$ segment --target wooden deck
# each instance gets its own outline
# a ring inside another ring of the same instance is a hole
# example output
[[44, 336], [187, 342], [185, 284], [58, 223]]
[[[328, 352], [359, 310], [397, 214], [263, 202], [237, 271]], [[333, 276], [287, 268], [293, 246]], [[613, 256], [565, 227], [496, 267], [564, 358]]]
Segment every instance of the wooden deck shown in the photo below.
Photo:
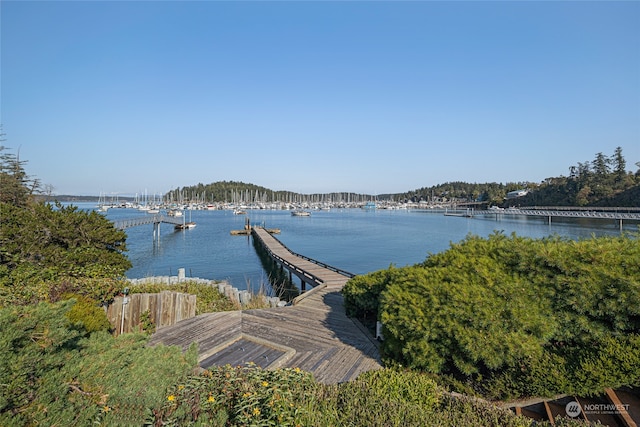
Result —
[[339, 289], [325, 287], [313, 291], [297, 305], [278, 308], [204, 314], [158, 330], [152, 337], [150, 345], [162, 344], [180, 346], [185, 351], [193, 341], [199, 345], [199, 364], [203, 368], [228, 364], [241, 365], [251, 362], [265, 368], [296, 367], [312, 373], [317, 381], [328, 384], [343, 382], [353, 379], [363, 372], [381, 368], [377, 341], [358, 324], [346, 316], [343, 305], [343, 298]]

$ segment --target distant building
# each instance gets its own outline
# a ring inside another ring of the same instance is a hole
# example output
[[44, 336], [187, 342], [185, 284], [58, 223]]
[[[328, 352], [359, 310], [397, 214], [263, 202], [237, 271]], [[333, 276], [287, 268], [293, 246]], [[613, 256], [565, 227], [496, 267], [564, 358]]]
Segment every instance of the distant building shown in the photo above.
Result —
[[506, 197], [507, 199], [511, 199], [521, 197], [526, 195], [529, 191], [525, 189], [522, 189], [513, 191], [507, 193]]

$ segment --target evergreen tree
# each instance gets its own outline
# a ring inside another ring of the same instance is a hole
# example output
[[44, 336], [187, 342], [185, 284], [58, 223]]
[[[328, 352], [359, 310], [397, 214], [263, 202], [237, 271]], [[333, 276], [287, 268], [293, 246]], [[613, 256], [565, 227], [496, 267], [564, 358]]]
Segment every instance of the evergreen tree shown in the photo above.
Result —
[[[39, 188], [39, 181], [28, 176], [24, 169], [25, 161], [21, 161], [17, 155], [7, 152], [8, 148], [0, 144], [0, 202], [12, 204], [16, 206], [24, 206], [28, 203], [30, 196]], [[1, 138], [0, 143], [5, 142]]]

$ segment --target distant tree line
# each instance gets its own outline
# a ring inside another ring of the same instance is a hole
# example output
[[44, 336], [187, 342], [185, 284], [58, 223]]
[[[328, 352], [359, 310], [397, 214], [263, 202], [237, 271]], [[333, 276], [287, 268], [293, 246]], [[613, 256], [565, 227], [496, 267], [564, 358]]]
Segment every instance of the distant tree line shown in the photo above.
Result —
[[425, 187], [405, 193], [393, 195], [394, 200], [400, 200], [410, 202], [430, 202], [435, 203], [456, 201], [461, 202], [484, 202], [490, 205], [502, 204], [508, 192], [528, 187], [531, 185], [527, 182], [509, 183], [505, 184], [493, 182], [491, 183], [470, 183], [458, 181], [435, 185], [431, 187]]
[[[585, 161], [569, 168], [569, 176], [547, 178], [541, 183], [525, 182], [503, 183], [477, 183], [453, 182], [417, 189], [406, 193], [391, 195], [395, 200], [440, 202], [447, 201], [472, 202], [485, 202], [489, 205], [505, 206], [510, 205], [569, 206], [640, 206], [640, 162], [636, 163], [638, 170], [634, 173], [627, 171], [627, 165], [621, 147], [617, 147], [612, 156], [607, 156], [602, 153], [597, 153], [593, 161]], [[529, 190], [527, 195], [516, 199], [506, 200], [507, 193], [523, 188]]]
[[[205, 185], [201, 183], [171, 190], [164, 198], [172, 202], [251, 203], [286, 202], [290, 203], [305, 202], [362, 202], [374, 199], [381, 201], [447, 203], [479, 203], [502, 206], [515, 205], [564, 206], [640, 206], [640, 162], [635, 163], [638, 169], [635, 173], [627, 171], [627, 164], [622, 152], [622, 148], [618, 147], [610, 157], [598, 152], [593, 161], [586, 161], [570, 167], [568, 176], [546, 178], [542, 183], [527, 182], [527, 181], [504, 183], [472, 183], [455, 181], [417, 189], [402, 193], [391, 193], [375, 195], [361, 194], [349, 192], [338, 192], [323, 194], [302, 194], [289, 191], [275, 191], [258, 185], [234, 181], [221, 181]], [[529, 191], [527, 195], [513, 199], [507, 200], [507, 193], [524, 188]]]

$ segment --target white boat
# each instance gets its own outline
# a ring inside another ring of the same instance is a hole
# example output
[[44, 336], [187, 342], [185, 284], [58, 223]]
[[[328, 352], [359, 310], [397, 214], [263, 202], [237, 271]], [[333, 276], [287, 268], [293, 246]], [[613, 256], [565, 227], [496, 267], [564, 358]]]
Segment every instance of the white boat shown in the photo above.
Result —
[[310, 216], [311, 214], [310, 212], [302, 210], [295, 210], [291, 212], [292, 217], [293, 216]]
[[179, 224], [175, 225], [175, 230], [180, 230], [191, 229], [196, 227], [196, 223], [194, 222], [185, 222], [187, 223]]

